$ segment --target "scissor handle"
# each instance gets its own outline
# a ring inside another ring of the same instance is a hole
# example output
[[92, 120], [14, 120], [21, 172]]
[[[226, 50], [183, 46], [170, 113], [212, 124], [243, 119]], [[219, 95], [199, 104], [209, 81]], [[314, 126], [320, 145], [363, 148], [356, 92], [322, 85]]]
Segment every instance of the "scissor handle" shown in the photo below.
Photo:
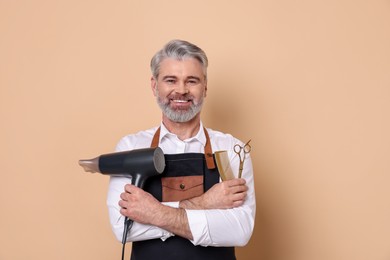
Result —
[[239, 154], [240, 152], [241, 154], [241, 150], [244, 150], [245, 155], [246, 153], [250, 153], [251, 149], [251, 145], [249, 144], [251, 140], [249, 140], [249, 141], [242, 146], [241, 146], [238, 144], [234, 145], [234, 149], [235, 153]]
[[242, 147], [238, 144], [234, 145], [234, 152], [238, 154], [242, 153], [241, 152]]
[[251, 146], [248, 144], [247, 144], [243, 147], [244, 153], [250, 153], [251, 149]]

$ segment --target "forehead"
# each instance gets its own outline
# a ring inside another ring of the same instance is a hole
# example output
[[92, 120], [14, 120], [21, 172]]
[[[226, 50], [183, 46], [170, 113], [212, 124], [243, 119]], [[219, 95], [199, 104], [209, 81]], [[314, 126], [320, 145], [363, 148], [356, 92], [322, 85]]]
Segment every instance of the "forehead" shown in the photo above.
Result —
[[184, 77], [195, 76], [200, 77], [204, 76], [202, 64], [196, 59], [194, 58], [186, 58], [182, 60], [178, 60], [173, 58], [165, 58], [160, 64], [160, 68], [159, 75], [161, 76], [165, 76], [170, 75], [178, 77]]

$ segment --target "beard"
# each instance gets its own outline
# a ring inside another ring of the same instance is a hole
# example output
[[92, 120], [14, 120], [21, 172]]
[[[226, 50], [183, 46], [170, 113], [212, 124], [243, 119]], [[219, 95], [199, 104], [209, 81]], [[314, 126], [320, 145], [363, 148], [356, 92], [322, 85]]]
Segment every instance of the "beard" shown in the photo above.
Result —
[[164, 100], [159, 96], [158, 89], [156, 93], [157, 98], [157, 102], [162, 111], [163, 114], [169, 119], [174, 122], [180, 123], [187, 122], [191, 120], [201, 111], [203, 103], [204, 97], [202, 97], [196, 104], [193, 100], [193, 96], [187, 94], [183, 95], [180, 95], [180, 97], [176, 97], [172, 99], [187, 100], [191, 100], [191, 104], [189, 108], [185, 110], [183, 109], [173, 109], [170, 105], [170, 100], [173, 98], [169, 96], [167, 100]]

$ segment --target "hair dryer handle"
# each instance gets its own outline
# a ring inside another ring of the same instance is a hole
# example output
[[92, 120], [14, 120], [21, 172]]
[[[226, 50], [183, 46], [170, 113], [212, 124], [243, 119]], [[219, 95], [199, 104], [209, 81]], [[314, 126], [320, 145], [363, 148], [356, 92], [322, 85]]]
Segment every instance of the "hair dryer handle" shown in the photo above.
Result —
[[147, 178], [143, 177], [141, 173], [134, 173], [136, 174], [132, 174], [132, 181], [131, 179], [132, 185], [133, 185], [142, 189], [143, 189], [145, 183]]

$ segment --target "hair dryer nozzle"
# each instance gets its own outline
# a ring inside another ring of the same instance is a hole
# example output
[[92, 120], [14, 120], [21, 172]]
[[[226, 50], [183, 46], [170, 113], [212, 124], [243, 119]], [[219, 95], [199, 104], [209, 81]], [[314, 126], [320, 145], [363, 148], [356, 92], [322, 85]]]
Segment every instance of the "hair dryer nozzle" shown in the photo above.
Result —
[[96, 158], [87, 160], [79, 160], [79, 165], [83, 168], [85, 172], [89, 172], [93, 173], [100, 172], [99, 167], [99, 157]]

